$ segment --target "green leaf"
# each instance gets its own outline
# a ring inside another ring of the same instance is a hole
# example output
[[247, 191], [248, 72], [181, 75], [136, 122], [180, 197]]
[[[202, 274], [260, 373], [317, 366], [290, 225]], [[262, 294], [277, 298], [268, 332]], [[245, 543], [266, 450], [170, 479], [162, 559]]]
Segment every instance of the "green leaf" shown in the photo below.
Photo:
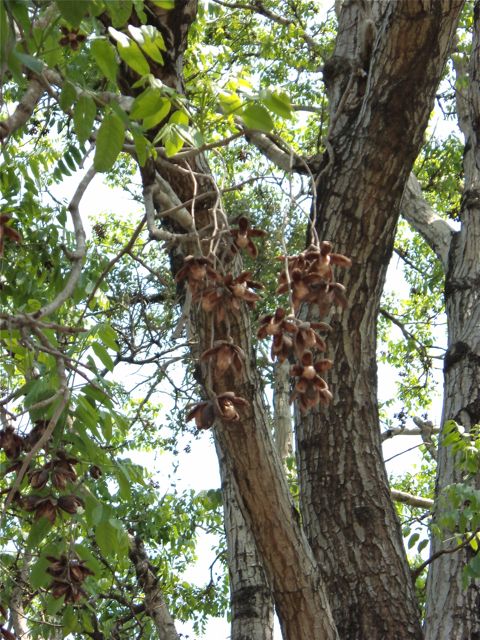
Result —
[[60, 611], [60, 610], [64, 605], [64, 596], [59, 598], [55, 598], [49, 594], [46, 598], [46, 604], [45, 611], [48, 615], [53, 616]]
[[91, 384], [84, 386], [82, 391], [88, 398], [98, 402], [102, 404], [108, 408], [112, 408], [113, 404], [111, 400], [105, 392], [97, 387], [95, 387]]
[[420, 541], [417, 547], [418, 553], [421, 553], [428, 545], [430, 541], [428, 539], [424, 539]]
[[112, 417], [110, 412], [106, 413], [102, 413], [100, 422], [100, 426], [103, 435], [106, 442], [110, 442], [112, 438]]
[[131, 0], [109, 0], [106, 3], [106, 7], [109, 14], [112, 20], [113, 26], [118, 28], [124, 26], [130, 18], [132, 11], [132, 4]]
[[49, 565], [49, 561], [45, 557], [41, 556], [37, 562], [31, 566], [30, 571], [30, 584], [35, 590], [41, 587], [45, 587], [51, 580], [51, 576], [45, 572]]
[[99, 413], [88, 400], [85, 396], [81, 395], [77, 399], [77, 405], [74, 414], [84, 425], [90, 429], [96, 438], [100, 439], [100, 434], [97, 427], [99, 419]]
[[81, 144], [83, 144], [89, 137], [91, 135], [96, 114], [96, 104], [90, 96], [83, 94], [79, 98], [75, 106], [73, 117], [74, 125], [74, 129]]
[[175, 0], [153, 0], [153, 4], [158, 7], [168, 10], [174, 9], [175, 5]]
[[253, 104], [244, 108], [240, 114], [246, 126], [251, 129], [255, 129], [267, 132], [271, 131], [273, 129], [274, 125], [273, 121], [268, 111], [261, 105]]
[[77, 621], [77, 616], [75, 611], [72, 605], [68, 605], [65, 609], [63, 614], [62, 621], [62, 632], [65, 637], [72, 633], [77, 627], [78, 622]]
[[171, 157], [180, 151], [184, 144], [184, 140], [179, 134], [177, 130], [175, 125], [168, 123], [162, 129], [159, 133], [157, 137], [163, 142], [165, 148], [165, 152], [167, 157]]
[[105, 172], [111, 169], [115, 162], [122, 148], [125, 137], [125, 127], [120, 117], [114, 113], [106, 114], [100, 127], [97, 134], [97, 142], [95, 151], [94, 164], [95, 169], [100, 172]]
[[117, 333], [109, 323], [105, 322], [98, 325], [96, 331], [97, 335], [105, 346], [117, 352], [119, 351], [119, 346], [117, 340], [118, 340]]
[[221, 107], [224, 113], [228, 114], [239, 111], [243, 105], [242, 99], [236, 93], [231, 92], [227, 93], [220, 93], [218, 97]]
[[282, 92], [275, 92], [267, 90], [262, 94], [262, 102], [270, 111], [283, 118], [292, 118], [292, 110], [290, 101], [288, 95]]
[[103, 39], [97, 39], [92, 42], [91, 49], [92, 54], [97, 65], [106, 78], [110, 80], [111, 82], [116, 83], [118, 68], [115, 54], [115, 50], [107, 40]]
[[139, 28], [129, 24], [128, 30], [132, 37], [145, 53], [156, 62], [163, 65], [164, 62], [161, 50], [165, 51], [166, 49], [163, 37], [159, 31], [152, 25], [143, 25]]
[[56, 0], [56, 3], [63, 18], [74, 28], [78, 28], [83, 18], [89, 12], [90, 0], [84, 0], [78, 1], [72, 0]]
[[27, 548], [29, 549], [38, 547], [40, 543], [47, 535], [50, 531], [52, 527], [51, 523], [45, 518], [41, 517], [38, 521], [34, 522], [30, 530], [26, 543]]
[[163, 97], [159, 89], [151, 88], [150, 87], [143, 91], [134, 101], [130, 113], [130, 117], [134, 119], [140, 119], [157, 114], [158, 111], [164, 108], [165, 101], [168, 105], [167, 114], [170, 107], [170, 103], [167, 99]]
[[187, 114], [180, 110], [176, 110], [171, 116], [169, 120], [170, 123], [178, 124], [183, 126], [188, 127], [189, 122], [189, 118]]
[[95, 538], [102, 554], [108, 557], [116, 554], [118, 550], [118, 541], [117, 532], [108, 519], [103, 519], [95, 528]]
[[143, 119], [143, 125], [146, 130], [150, 129], [154, 127], [165, 119], [170, 111], [171, 107], [171, 102], [166, 98], [162, 98], [161, 104], [159, 104], [158, 109], [154, 115], [148, 116]]
[[125, 500], [129, 500], [132, 494], [131, 487], [132, 481], [130, 477], [127, 468], [121, 463], [119, 461], [114, 469], [115, 476], [119, 485], [119, 493], [121, 497]]
[[148, 150], [148, 141], [142, 133], [132, 127], [132, 131], [131, 132], [133, 137], [137, 159], [141, 167], [145, 165], [148, 155], [147, 148]]
[[415, 532], [409, 539], [408, 543], [407, 545], [409, 549], [413, 548], [417, 542], [420, 536], [421, 535], [417, 532]]
[[114, 365], [113, 361], [108, 352], [102, 344], [98, 342], [92, 342], [91, 346], [96, 356], [100, 359], [102, 363], [109, 371], [113, 371]]
[[117, 49], [120, 56], [126, 64], [140, 75], [143, 76], [150, 73], [150, 67], [141, 50], [138, 45], [125, 34], [116, 30], [112, 27], [109, 27], [109, 32], [117, 42]]
[[37, 58], [27, 54], [21, 52], [15, 49], [12, 53], [17, 60], [23, 65], [35, 73], [39, 74], [42, 73], [44, 66], [43, 62]]
[[0, 10], [0, 62], [2, 65], [6, 61], [9, 54], [15, 42], [15, 37], [12, 30], [10, 28], [9, 22], [7, 18], [7, 11], [3, 10]]

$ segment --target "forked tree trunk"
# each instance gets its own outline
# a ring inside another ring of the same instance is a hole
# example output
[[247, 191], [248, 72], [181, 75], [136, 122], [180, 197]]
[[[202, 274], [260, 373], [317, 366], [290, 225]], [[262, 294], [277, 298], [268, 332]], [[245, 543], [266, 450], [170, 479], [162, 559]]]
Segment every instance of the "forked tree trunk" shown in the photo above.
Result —
[[[211, 315], [203, 312], [195, 302], [191, 307], [190, 320], [198, 340], [193, 353], [194, 358], [212, 346], [212, 340], [231, 338], [248, 356], [242, 374], [214, 376], [203, 363], [201, 369], [202, 378], [211, 398], [226, 391], [231, 391], [248, 400], [249, 406], [242, 414], [242, 422], [230, 423], [217, 420], [216, 440], [241, 497], [241, 507], [254, 535], [272, 593], [285, 640], [334, 640], [337, 636], [325, 591], [319, 577], [317, 567], [297, 518], [284, 475], [281, 462], [275, 450], [261, 391], [262, 387], [252, 354], [250, 317], [246, 305], [234, 314], [230, 314], [228, 323], [215, 323]], [[196, 230], [201, 231], [204, 227], [221, 228], [225, 225], [224, 214], [216, 198], [214, 182], [204, 157], [198, 154], [185, 163], [170, 162], [160, 157], [154, 162], [150, 160], [142, 170], [145, 198], [160, 214], [164, 208], [165, 197], [175, 204], [196, 199], [193, 206]], [[182, 91], [182, 55], [186, 45], [188, 26], [195, 16], [196, 2], [183, 1], [170, 12], [151, 7], [157, 15], [156, 25], [162, 32], [169, 49], [165, 65], [157, 70], [158, 77], [169, 86]], [[215, 255], [227, 270], [238, 271], [240, 262], [232, 260], [230, 250], [220, 241]], [[194, 240], [182, 244], [183, 255], [199, 254], [199, 242]], [[188, 221], [184, 229], [181, 220], [175, 231], [193, 231], [188, 211], [183, 211], [183, 219]], [[199, 198], [205, 193], [214, 191], [214, 195], [204, 199]], [[208, 253], [208, 240], [202, 246], [202, 253]], [[125, 77], [125, 90], [129, 79]]]
[[[352, 257], [353, 267], [338, 278], [346, 285], [350, 308], [332, 317], [333, 334], [328, 338], [334, 365], [330, 378], [334, 400], [328, 408], [314, 411], [297, 421], [297, 444], [302, 516], [307, 536], [322, 570], [339, 636], [347, 640], [378, 640], [422, 637], [415, 595], [408, 568], [399, 527], [390, 496], [381, 451], [377, 398], [376, 321], [388, 263], [391, 255], [400, 202], [404, 186], [420, 146], [462, 5], [461, 0], [370, 3], [370, 16], [362, 9], [363, 3], [345, 2], [340, 15], [336, 50], [324, 69], [331, 102], [330, 150], [328, 163], [318, 177], [317, 208], [317, 228], [320, 239], [333, 241], [334, 250]], [[376, 20], [376, 34], [370, 59], [359, 59], [366, 20]]]

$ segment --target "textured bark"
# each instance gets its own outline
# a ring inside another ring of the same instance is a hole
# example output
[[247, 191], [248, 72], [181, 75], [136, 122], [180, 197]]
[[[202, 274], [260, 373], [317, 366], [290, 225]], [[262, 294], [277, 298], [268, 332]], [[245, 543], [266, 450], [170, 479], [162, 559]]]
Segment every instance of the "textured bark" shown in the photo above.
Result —
[[274, 370], [273, 403], [274, 414], [273, 418], [274, 422], [274, 439], [277, 451], [283, 463], [288, 456], [292, 455], [293, 441], [292, 427], [291, 408], [289, 400], [290, 396], [291, 379], [289, 374], [290, 366], [289, 361], [282, 363], [276, 363]]
[[19, 569], [15, 587], [12, 591], [9, 607], [11, 614], [11, 618], [15, 635], [23, 640], [30, 640], [31, 636], [29, 632], [27, 621], [24, 610], [24, 600], [27, 594], [27, 586], [29, 583], [29, 573], [31, 561], [31, 554], [26, 552], [20, 561], [22, 563]]
[[157, 632], [159, 640], [180, 640], [180, 636], [176, 632], [175, 625], [162, 594], [161, 588], [159, 587], [157, 577], [149, 562], [142, 540], [137, 537], [131, 539], [131, 545], [129, 553], [130, 558], [135, 568], [137, 579], [145, 595], [145, 613], [151, 618]]
[[225, 459], [219, 447], [217, 447], [222, 484], [222, 490], [224, 506], [224, 523], [227, 539], [228, 561], [230, 585], [230, 594], [231, 640], [273, 640], [273, 605], [272, 594], [256, 546], [252, 532], [239, 506], [238, 495]]
[[[468, 95], [464, 97], [464, 90], [457, 92], [457, 106], [460, 125], [465, 138], [464, 168], [465, 182], [460, 218], [462, 227], [453, 237], [450, 245], [448, 269], [446, 274], [445, 295], [448, 330], [448, 347], [444, 362], [444, 399], [442, 425], [446, 420], [453, 419], [467, 430], [480, 422], [480, 256], [480, 144], [478, 126], [480, 114], [480, 3], [475, 3], [474, 35], [469, 75]], [[480, 581], [472, 581], [466, 590], [462, 584], [462, 570], [471, 555], [468, 549], [457, 553], [442, 555], [430, 565], [427, 586], [426, 640], [480, 639]], [[447, 485], [464, 480], [450, 449], [440, 446], [438, 454], [437, 481], [437, 495], [441, 495], [442, 489]], [[451, 543], [433, 539], [432, 552], [451, 547]], [[470, 481], [478, 487], [478, 479]]]
[[[297, 444], [302, 516], [307, 536], [322, 570], [339, 636], [345, 640], [418, 638], [422, 636], [416, 602], [397, 520], [390, 497], [381, 451], [377, 401], [376, 320], [388, 262], [390, 258], [402, 192], [421, 142], [462, 4], [460, 0], [417, 2], [371, 3], [370, 18], [365, 13], [365, 3], [344, 2], [339, 18], [339, 33], [334, 54], [324, 71], [331, 102], [331, 126], [328, 138], [328, 157], [318, 178], [317, 227], [319, 238], [334, 241], [334, 250], [352, 257], [353, 268], [339, 279], [346, 285], [351, 307], [330, 319], [334, 330], [329, 338], [334, 365], [330, 379], [334, 400], [329, 408], [318, 410], [297, 421]], [[376, 37], [370, 59], [360, 58], [365, 19], [376, 20]]]

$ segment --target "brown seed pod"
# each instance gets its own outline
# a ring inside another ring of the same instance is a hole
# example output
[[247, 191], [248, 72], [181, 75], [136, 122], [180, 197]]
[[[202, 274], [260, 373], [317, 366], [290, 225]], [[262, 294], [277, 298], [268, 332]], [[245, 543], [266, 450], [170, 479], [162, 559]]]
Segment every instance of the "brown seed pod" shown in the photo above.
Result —
[[49, 477], [49, 472], [44, 468], [39, 469], [35, 469], [29, 473], [29, 478], [30, 484], [33, 489], [41, 489], [45, 486], [47, 482]]
[[216, 397], [219, 408], [221, 417], [224, 421], [240, 421], [240, 416], [236, 408], [237, 407], [243, 407], [248, 406], [249, 403], [242, 397], [236, 396], [234, 392], [226, 392]]
[[267, 235], [266, 231], [251, 228], [249, 219], [243, 215], [235, 219], [238, 224], [238, 229], [231, 230], [230, 232], [234, 240], [234, 246], [240, 249], [245, 249], [252, 258], [256, 258], [258, 254], [257, 248], [252, 239], [254, 237], [261, 237]]
[[220, 375], [224, 373], [231, 367], [239, 373], [241, 372], [245, 361], [245, 354], [241, 348], [228, 341], [218, 340], [220, 341], [215, 341], [212, 348], [205, 351], [201, 356], [201, 360], [205, 360], [212, 359], [215, 371]]
[[186, 279], [193, 295], [205, 286], [206, 280], [219, 281], [222, 277], [215, 271], [212, 259], [202, 256], [192, 256], [190, 255], [185, 258], [183, 266], [177, 273], [175, 278], [178, 283]]
[[0, 449], [2, 447], [8, 459], [17, 459], [24, 448], [24, 439], [18, 435], [12, 427], [8, 426], [1, 430], [0, 431]]
[[78, 496], [72, 495], [68, 495], [66, 496], [61, 496], [58, 500], [58, 507], [64, 511], [70, 514], [75, 514], [79, 508], [84, 506], [83, 500], [81, 500]]
[[212, 403], [208, 401], [204, 401], [193, 406], [187, 414], [186, 419], [187, 423], [194, 418], [197, 429], [207, 429], [214, 425], [215, 415], [214, 409]]
[[89, 474], [92, 478], [96, 480], [100, 478], [103, 474], [101, 469], [97, 466], [96, 465], [92, 465], [89, 469]]
[[249, 308], [254, 308], [255, 304], [260, 298], [252, 289], [264, 288], [261, 284], [250, 279], [250, 272], [243, 272], [239, 275], [235, 279], [232, 274], [228, 274], [219, 281], [214, 283], [206, 288], [197, 292], [193, 300], [200, 300], [204, 311], [214, 313], [217, 324], [221, 323], [225, 318], [227, 312], [235, 312], [240, 309], [242, 301], [246, 303]]

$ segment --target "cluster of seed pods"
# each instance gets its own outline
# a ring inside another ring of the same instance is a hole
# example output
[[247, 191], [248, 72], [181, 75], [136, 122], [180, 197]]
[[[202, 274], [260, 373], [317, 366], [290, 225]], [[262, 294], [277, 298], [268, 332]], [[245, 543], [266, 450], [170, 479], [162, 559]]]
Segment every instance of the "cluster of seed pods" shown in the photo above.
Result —
[[325, 317], [330, 311], [333, 304], [344, 308], [347, 304], [343, 285], [333, 281], [333, 264], [347, 269], [351, 264], [350, 259], [341, 254], [332, 253], [331, 243], [324, 241], [318, 246], [312, 245], [305, 251], [295, 256], [283, 256], [279, 258], [287, 266], [279, 275], [278, 294], [289, 293], [292, 308], [289, 315], [283, 308], [278, 308], [274, 314], [265, 316], [260, 322], [260, 327], [257, 334], [260, 339], [272, 336], [271, 357], [281, 362], [288, 360], [295, 363], [290, 369], [290, 374], [296, 381], [290, 401], [298, 400], [300, 411], [304, 413], [319, 404], [328, 404], [333, 397], [322, 374], [332, 366], [332, 361], [317, 355], [326, 352], [325, 335], [332, 329], [325, 322], [306, 322], [297, 318], [301, 304], [316, 305], [318, 309], [318, 317]]
[[[289, 373], [296, 381], [290, 401], [297, 399], [302, 413], [319, 404], [327, 404], [332, 399], [332, 395], [322, 374], [332, 366], [332, 361], [318, 355], [326, 351], [325, 335], [331, 330], [329, 325], [323, 322], [306, 322], [297, 318], [301, 304], [317, 305], [319, 318], [327, 315], [333, 305], [345, 307], [347, 303], [343, 286], [333, 280], [333, 266], [351, 267], [351, 260], [342, 254], [333, 253], [330, 242], [321, 242], [318, 246], [312, 245], [305, 251], [295, 256], [280, 256], [285, 265], [279, 277], [278, 294], [289, 294], [291, 305], [290, 314], [281, 308], [261, 319], [258, 338], [272, 337], [271, 357], [281, 362], [287, 359], [293, 363]], [[251, 279], [251, 273], [246, 270], [236, 277], [231, 274], [222, 275], [215, 270], [213, 260], [204, 256], [188, 256], [176, 277], [177, 282], [186, 282], [194, 301], [206, 312], [212, 314], [215, 327], [225, 321], [228, 315], [239, 310], [242, 303], [253, 309], [260, 296], [254, 291], [263, 288], [261, 284]], [[186, 415], [187, 421], [194, 420], [198, 429], [211, 428], [217, 416], [227, 422], [240, 420], [239, 408], [249, 403], [229, 390], [212, 399], [195, 404]], [[222, 375], [230, 368], [236, 373], [240, 373], [244, 365], [245, 353], [227, 336], [228, 340], [217, 340], [201, 356], [201, 361], [209, 361], [217, 374]], [[247, 218], [242, 216], [237, 219], [238, 229], [231, 230], [232, 252], [244, 249], [253, 257], [257, 257], [257, 250], [251, 238], [265, 235], [263, 231], [252, 229]]]

